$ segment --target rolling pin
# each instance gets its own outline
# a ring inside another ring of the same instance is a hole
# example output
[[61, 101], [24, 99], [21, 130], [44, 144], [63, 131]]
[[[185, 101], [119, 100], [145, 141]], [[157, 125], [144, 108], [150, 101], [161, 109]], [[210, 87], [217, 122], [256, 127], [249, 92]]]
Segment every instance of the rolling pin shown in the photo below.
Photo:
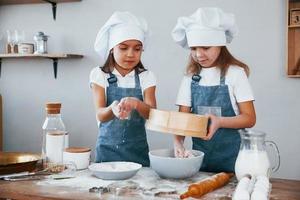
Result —
[[227, 173], [221, 172], [203, 180], [197, 183], [192, 184], [188, 187], [188, 191], [180, 195], [180, 199], [184, 199], [189, 197], [198, 198], [199, 198], [205, 194], [206, 194], [219, 188], [225, 185], [229, 182], [231, 177], [235, 174], [231, 173]]

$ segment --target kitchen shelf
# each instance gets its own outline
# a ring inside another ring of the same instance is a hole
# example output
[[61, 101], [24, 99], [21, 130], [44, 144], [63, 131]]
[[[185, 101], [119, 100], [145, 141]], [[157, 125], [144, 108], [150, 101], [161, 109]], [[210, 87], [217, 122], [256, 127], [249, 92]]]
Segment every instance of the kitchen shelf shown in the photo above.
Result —
[[288, 28], [300, 28], [300, 25], [289, 25]]
[[286, 8], [287, 8], [286, 16], [287, 22], [286, 31], [287, 29], [287, 45], [286, 50], [287, 54], [286, 63], [286, 72], [288, 77], [293, 78], [300, 78], [300, 20], [299, 22], [300, 14], [300, 0], [286, 0], [287, 4]]
[[[0, 3], [0, 5], [18, 4], [33, 4], [38, 3], [36, 4], [43, 3], [47, 3], [46, 1], [42, 0], [1, 0]], [[74, 2], [78, 2], [82, 0], [51, 0], [51, 2], [59, 3]]]
[[2, 5], [6, 5], [23, 4], [33, 4], [48, 3], [52, 5], [52, 7], [53, 19], [56, 20], [56, 13], [57, 3], [64, 3], [75, 2], [79, 2], [82, 0], [0, 0], [0, 6]]
[[53, 54], [0, 54], [0, 78], [1, 76], [1, 67], [2, 59], [41, 59], [41, 58], [52, 59], [53, 63], [54, 76], [55, 80], [57, 78], [57, 74], [58, 60], [61, 59], [68, 59], [79, 58], [83, 58], [83, 55], [75, 54], [70, 54], [57, 53]]

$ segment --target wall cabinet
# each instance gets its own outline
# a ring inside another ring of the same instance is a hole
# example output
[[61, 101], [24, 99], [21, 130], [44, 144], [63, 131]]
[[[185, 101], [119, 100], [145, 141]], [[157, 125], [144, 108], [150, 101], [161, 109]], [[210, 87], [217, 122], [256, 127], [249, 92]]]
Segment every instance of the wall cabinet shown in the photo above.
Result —
[[287, 0], [287, 53], [287, 73], [288, 77], [300, 77], [300, 0]]

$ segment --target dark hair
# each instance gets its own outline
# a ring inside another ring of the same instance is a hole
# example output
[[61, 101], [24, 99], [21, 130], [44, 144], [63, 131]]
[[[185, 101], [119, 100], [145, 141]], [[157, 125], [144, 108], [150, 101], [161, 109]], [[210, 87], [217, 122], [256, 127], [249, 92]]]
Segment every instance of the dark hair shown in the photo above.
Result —
[[[216, 66], [217, 66], [221, 68], [221, 74], [224, 76], [226, 73], [230, 65], [235, 65], [240, 67], [244, 69], [248, 77], [250, 72], [250, 71], [248, 66], [244, 63], [233, 57], [229, 51], [226, 46], [222, 46], [221, 49], [220, 53], [216, 61]], [[202, 66], [194, 60], [190, 54], [189, 62], [187, 66], [186, 73], [189, 74], [199, 74], [202, 68]]]
[[[106, 61], [102, 67], [100, 67], [103, 72], [107, 73], [111, 73], [113, 70], [116, 63], [116, 62], [112, 53], [109, 53], [109, 55]], [[140, 73], [145, 71], [148, 69], [145, 69], [145, 68], [141, 61], [139, 61], [139, 62], [134, 68], [134, 70], [138, 73], [136, 74], [140, 74]]]

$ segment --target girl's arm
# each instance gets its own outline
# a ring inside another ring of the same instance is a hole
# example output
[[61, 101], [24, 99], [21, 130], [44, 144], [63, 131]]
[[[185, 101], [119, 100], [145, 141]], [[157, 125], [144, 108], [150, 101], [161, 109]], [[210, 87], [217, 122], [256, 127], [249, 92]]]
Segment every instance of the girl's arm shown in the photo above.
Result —
[[217, 117], [213, 115], [208, 115], [211, 121], [211, 124], [209, 128], [207, 136], [203, 139], [209, 140], [219, 128], [231, 128], [235, 129], [244, 128], [250, 128], [254, 126], [256, 122], [256, 116], [253, 101], [248, 101], [246, 102], [238, 103], [239, 110], [240, 114], [236, 116], [230, 117]]
[[96, 84], [91, 84], [93, 95], [94, 103], [96, 111], [96, 115], [97, 119], [101, 122], [105, 122], [110, 120], [114, 118], [114, 115], [112, 111], [112, 107], [111, 105], [106, 107], [106, 102], [105, 89], [102, 87]]
[[[184, 147], [184, 142], [185, 136], [175, 135], [174, 138], [174, 151], [175, 157], [183, 158], [184, 157], [188, 157], [188, 156]], [[186, 106], [179, 106], [179, 112], [183, 112], [190, 113], [191, 108]]]
[[140, 100], [134, 97], [127, 97], [122, 99], [119, 105], [120, 107], [121, 118], [125, 118], [131, 111], [132, 109], [136, 109], [143, 118], [148, 119], [150, 110], [150, 108], [156, 108], [156, 99], [155, 94], [156, 86], [152, 86], [144, 90], [144, 101], [140, 101]]
[[139, 113], [146, 119], [148, 119], [150, 110], [150, 108], [155, 108], [157, 107], [156, 102], [156, 98], [155, 94], [156, 86], [155, 86], [147, 88], [144, 92], [144, 101], [139, 101], [139, 102], [136, 108]]

